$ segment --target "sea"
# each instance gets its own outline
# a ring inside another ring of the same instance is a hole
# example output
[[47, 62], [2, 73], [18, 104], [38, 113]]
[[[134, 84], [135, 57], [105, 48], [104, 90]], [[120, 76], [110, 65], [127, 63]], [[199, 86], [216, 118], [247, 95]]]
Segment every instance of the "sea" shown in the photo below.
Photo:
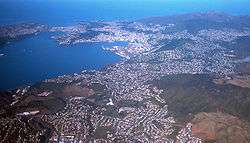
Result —
[[[234, 15], [245, 15], [250, 14], [250, 0], [0, 0], [0, 26], [21, 23], [32, 22], [44, 24], [51, 26], [65, 26], [77, 24], [78, 22], [87, 21], [137, 20], [148, 17], [170, 15], [197, 12], [207, 12], [211, 11], [228, 13]], [[89, 43], [64, 46], [58, 45], [51, 37], [51, 33], [41, 33], [41, 34], [30, 36], [20, 40], [13, 41], [1, 47], [0, 48], [0, 91], [14, 89], [23, 86], [31, 85], [37, 82], [50, 78], [54, 78], [61, 75], [79, 73], [83, 70], [101, 70], [111, 64], [115, 64], [123, 59], [114, 53], [103, 49], [103, 47], [110, 47], [116, 45], [123, 45], [124, 43], [117, 42], [113, 43]]]

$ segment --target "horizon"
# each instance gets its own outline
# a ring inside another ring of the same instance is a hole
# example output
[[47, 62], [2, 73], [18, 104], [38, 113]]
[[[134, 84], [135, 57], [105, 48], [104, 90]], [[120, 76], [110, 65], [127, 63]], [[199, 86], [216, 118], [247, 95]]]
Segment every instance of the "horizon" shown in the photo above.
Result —
[[230, 143], [243, 143], [250, 142], [250, 8], [250, 0], [95, 0], [0, 0], [0, 68], [0, 125], [0, 142], [8, 142], [47, 143], [52, 142], [69, 143], [73, 142], [86, 143], [91, 142], [154, 143], [173, 142], [184, 143], [221, 142]]
[[205, 0], [201, 1], [191, 0], [192, 1], [176, 0], [170, 0], [166, 1], [162, 0], [158, 0], [154, 1], [150, 0], [139, 0], [135, 1], [129, 0], [128, 1], [124, 0], [114, 1], [116, 0], [93, 0], [95, 1], [87, 0], [76, 0], [72, 1], [66, 0], [62, 1], [56, 0], [51, 1], [45, 0], [46, 1], [38, 0], [34, 1], [28, 0], [14, 0], [8, 1], [4, 0], [0, 0], [0, 25], [5, 25], [23, 22], [38, 22], [46, 24], [55, 25], [59, 24], [68, 25], [80, 21], [97, 21], [128, 20], [136, 20], [151, 17], [167, 16], [171, 15], [191, 13], [198, 13], [215, 12], [221, 12], [226, 13], [232, 15], [250, 15], [250, 9], [247, 7], [250, 5], [250, 1], [245, 0], [235, 1], [228, 1], [224, 0], [214, 1]]

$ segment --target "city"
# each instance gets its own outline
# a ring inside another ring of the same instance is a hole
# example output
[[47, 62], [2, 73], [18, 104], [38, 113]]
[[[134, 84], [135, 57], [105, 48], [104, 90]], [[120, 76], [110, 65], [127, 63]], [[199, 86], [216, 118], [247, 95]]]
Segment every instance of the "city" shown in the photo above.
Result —
[[[179, 81], [171, 75], [198, 75], [209, 74], [219, 79], [236, 74], [236, 64], [237, 50], [233, 50], [220, 43], [233, 43], [236, 39], [250, 35], [250, 31], [249, 27], [242, 30], [225, 28], [220, 30], [214, 29], [202, 29], [195, 33], [187, 30], [178, 29], [175, 23], [168, 23], [164, 25], [139, 22], [116, 21], [114, 22], [84, 22], [74, 26], [62, 27], [48, 27], [47, 31], [53, 33], [59, 32], [64, 34], [57, 35], [52, 37], [58, 44], [63, 45], [83, 43], [108, 42], [112, 43], [117, 42], [126, 42], [125, 46], [114, 46], [110, 48], [103, 48], [109, 50], [124, 58], [123, 60], [102, 70], [84, 71], [70, 75], [65, 75], [46, 80], [37, 85], [18, 89], [15, 93], [11, 93], [13, 98], [8, 108], [19, 108], [21, 109], [13, 112], [13, 118], [1, 118], [1, 127], [9, 128], [8, 132], [1, 128], [2, 141], [7, 141], [16, 130], [21, 135], [16, 137], [20, 142], [38, 141], [38, 137], [42, 136], [50, 142], [77, 142], [81, 143], [88, 142], [98, 143], [113, 142], [148, 142], [163, 143], [161, 142], [199, 143], [205, 141], [192, 134], [192, 122], [186, 118], [176, 117], [168, 103], [165, 96], [171, 95], [171, 87], [164, 89], [153, 83], [158, 82], [164, 78], [170, 76], [169, 82], [163, 85], [170, 85], [171, 81]], [[212, 93], [215, 91], [206, 88], [206, 85], [211, 86], [218, 86], [205, 80], [204, 92]], [[24, 135], [29, 131], [32, 127], [39, 126], [40, 130], [33, 131], [29, 136]], [[58, 104], [52, 105], [46, 105], [41, 101], [49, 100]], [[33, 100], [41, 104], [41, 107], [30, 105]], [[10, 114], [5, 109], [1, 109], [1, 116]], [[40, 97], [37, 99], [27, 99], [31, 94]], [[43, 125], [38, 125], [32, 123], [32, 119], [39, 123]], [[27, 124], [22, 122], [22, 118], [27, 118]], [[244, 92], [249, 94], [249, 89], [242, 89]], [[224, 90], [224, 85], [222, 89], [218, 88], [218, 92]], [[175, 32], [171, 32], [173, 28], [178, 30]], [[215, 98], [208, 96], [208, 100]], [[217, 108], [210, 111], [216, 112]], [[189, 108], [195, 108], [190, 104]], [[60, 102], [61, 107], [57, 107]], [[235, 86], [233, 89], [238, 90]], [[28, 110], [23, 109], [25, 106]], [[27, 33], [31, 33], [34, 29]]]

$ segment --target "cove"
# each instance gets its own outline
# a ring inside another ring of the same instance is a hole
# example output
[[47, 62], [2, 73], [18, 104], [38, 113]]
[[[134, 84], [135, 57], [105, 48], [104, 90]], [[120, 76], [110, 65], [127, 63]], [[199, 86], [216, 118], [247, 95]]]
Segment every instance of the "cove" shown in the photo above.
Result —
[[57, 42], [50, 38], [52, 35], [52, 33], [42, 33], [37, 35], [31, 36], [21, 40], [12, 42], [7, 44], [0, 48], [0, 68], [1, 66], [0, 75], [0, 90], [7, 90], [16, 88], [19, 86], [34, 84], [36, 82], [44, 80], [49, 78], [53, 78], [61, 75], [77, 73], [81, 72], [83, 70], [99, 70], [110, 64], [118, 63], [122, 58], [111, 51], [103, 50], [103, 47], [110, 47], [116, 45], [121, 45], [126, 44], [121, 42], [109, 43], [90, 43], [78, 44], [66, 46], [60, 46]]

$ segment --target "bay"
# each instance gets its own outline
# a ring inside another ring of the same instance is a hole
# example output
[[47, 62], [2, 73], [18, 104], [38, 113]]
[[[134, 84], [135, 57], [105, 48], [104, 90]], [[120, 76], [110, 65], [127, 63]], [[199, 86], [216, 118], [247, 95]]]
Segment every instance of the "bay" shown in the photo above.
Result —
[[89, 43], [72, 45], [64, 46], [60, 46], [57, 42], [49, 37], [53, 35], [50, 33], [43, 33], [38, 35], [29, 37], [19, 41], [12, 42], [6, 45], [0, 49], [0, 53], [3, 54], [0, 58], [0, 68], [1, 66], [0, 75], [0, 90], [12, 89], [23, 85], [29, 85], [42, 80], [56, 77], [61, 75], [77, 73], [81, 72], [83, 70], [99, 70], [110, 64], [114, 64], [121, 60], [121, 57], [109, 51], [103, 49], [103, 47], [110, 47], [114, 45], [122, 45], [127, 44], [122, 42], [110, 43]]
[[[210, 11], [223, 12], [235, 15], [243, 15], [250, 14], [250, 8], [249, 10], [250, 0], [204, 0], [200, 1], [196, 0], [115, 0], [0, 0], [0, 25], [7, 25], [12, 24], [32, 22], [44, 24], [51, 26], [63, 26], [72, 25], [82, 21], [93, 21], [100, 20], [104, 21], [119, 20], [135, 20], [147, 17], [171, 15], [184, 13], [199, 12], [206, 12]], [[12, 42], [0, 48], [0, 90], [12, 89], [22, 85], [29, 85], [42, 80], [59, 76], [60, 75], [76, 73], [82, 70], [101, 69], [107, 65], [116, 63], [122, 59], [113, 53], [102, 49], [102, 45], [107, 47], [122, 43], [94, 43], [71, 45], [66, 48], [58, 45], [55, 41], [50, 38], [51, 35], [47, 33], [43, 33], [35, 36], [31, 36], [21, 40]]]

